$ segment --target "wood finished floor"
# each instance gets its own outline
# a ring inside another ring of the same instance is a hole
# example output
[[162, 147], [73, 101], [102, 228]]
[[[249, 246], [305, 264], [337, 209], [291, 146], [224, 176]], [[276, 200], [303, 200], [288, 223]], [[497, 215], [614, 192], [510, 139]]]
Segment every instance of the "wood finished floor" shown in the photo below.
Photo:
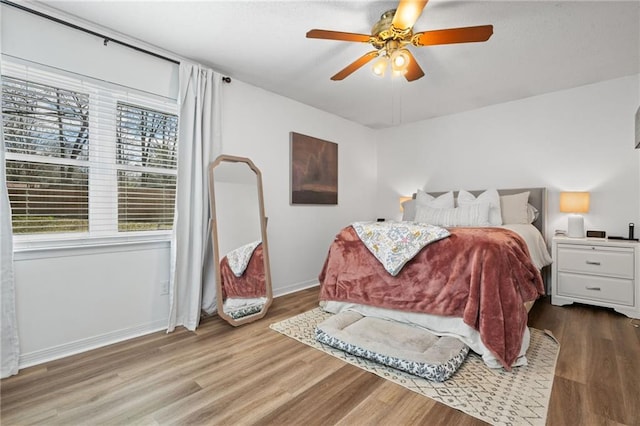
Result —
[[[206, 318], [195, 333], [181, 328], [170, 334], [161, 332], [22, 370], [18, 375], [2, 380], [0, 423], [5, 426], [33, 424], [56, 425], [130, 424], [139, 425], [175, 424], [240, 425], [454, 425], [459, 426], [485, 424], [478, 420], [270, 330], [269, 324], [316, 307], [318, 290], [314, 288], [276, 299], [268, 315], [259, 321], [235, 329], [216, 317]], [[605, 309], [584, 306], [556, 307], [544, 299], [536, 303], [530, 315], [530, 326], [552, 331], [561, 343], [549, 410], [547, 425], [640, 425], [640, 328], [634, 328], [628, 318]]]

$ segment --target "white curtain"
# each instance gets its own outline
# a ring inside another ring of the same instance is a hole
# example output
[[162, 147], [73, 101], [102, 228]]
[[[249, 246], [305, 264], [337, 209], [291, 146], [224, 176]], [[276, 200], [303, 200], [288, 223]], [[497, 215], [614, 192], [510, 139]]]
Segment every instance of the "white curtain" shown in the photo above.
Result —
[[15, 286], [13, 270], [13, 241], [11, 219], [11, 209], [8, 196], [5, 171], [5, 149], [3, 133], [0, 128], [0, 275], [1, 297], [1, 379], [18, 373], [19, 353], [19, 344], [17, 327], [15, 297]]
[[203, 285], [211, 285], [204, 282], [211, 267], [209, 224], [208, 166], [221, 151], [221, 137], [220, 74], [195, 64], [180, 63], [180, 102], [178, 168], [176, 206], [171, 247], [171, 275], [169, 295], [170, 305], [168, 331], [172, 331], [178, 325], [183, 325], [190, 330], [195, 330], [199, 323]]

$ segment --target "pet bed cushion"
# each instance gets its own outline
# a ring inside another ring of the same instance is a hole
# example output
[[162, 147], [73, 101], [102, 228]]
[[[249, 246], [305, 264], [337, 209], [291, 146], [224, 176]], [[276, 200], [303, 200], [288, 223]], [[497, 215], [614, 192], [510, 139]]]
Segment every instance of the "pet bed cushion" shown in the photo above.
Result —
[[440, 382], [447, 380], [456, 372], [467, 356], [470, 348], [454, 337], [439, 337], [421, 328], [384, 319], [363, 316], [356, 312], [346, 311], [334, 315], [317, 325], [315, 332], [318, 341], [356, 356], [362, 357], [429, 380]]

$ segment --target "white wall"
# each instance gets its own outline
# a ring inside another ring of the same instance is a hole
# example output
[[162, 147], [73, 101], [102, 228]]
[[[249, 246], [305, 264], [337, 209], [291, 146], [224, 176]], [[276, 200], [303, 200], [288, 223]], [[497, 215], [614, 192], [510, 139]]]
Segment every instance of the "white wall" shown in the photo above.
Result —
[[[21, 351], [20, 366], [31, 365], [139, 335], [166, 328], [168, 315], [168, 298], [166, 294], [169, 278], [169, 240], [150, 243], [136, 243], [120, 241], [116, 244], [97, 247], [78, 246], [55, 249], [35, 249], [26, 246], [15, 253], [16, 310]], [[126, 85], [137, 86], [165, 97], [177, 98], [177, 65], [115, 45], [103, 46], [101, 40], [2, 4], [1, 25], [2, 55], [13, 60], [25, 59], [64, 69], [71, 69], [93, 77]], [[137, 72], [123, 72], [122, 62], [131, 65]]]
[[221, 182], [216, 182], [215, 187], [218, 246], [220, 253], [220, 259], [231, 251], [237, 249], [242, 246], [260, 240], [261, 234], [257, 184]]
[[[640, 153], [632, 151], [632, 118], [639, 103], [638, 76], [603, 83], [381, 131], [369, 129], [236, 80], [223, 86], [223, 153], [251, 158], [262, 171], [266, 212], [269, 217], [268, 232], [274, 295], [279, 295], [315, 284], [333, 236], [351, 221], [399, 216], [398, 196], [422, 189], [546, 186], [550, 189], [551, 228], [564, 226], [564, 219], [556, 212], [558, 190], [580, 189], [593, 191], [592, 211], [586, 216], [587, 226], [622, 234], [630, 220], [640, 224], [639, 179]], [[23, 367], [165, 327], [169, 304], [163, 290], [168, 278], [169, 249], [167, 243], [96, 248], [70, 248], [59, 251], [16, 253], [17, 308]], [[290, 206], [289, 201], [289, 134], [291, 130], [339, 144], [339, 204], [335, 206]], [[42, 26], [29, 26], [30, 37], [35, 37]], [[3, 5], [3, 52], [6, 27]]]
[[[374, 143], [375, 131], [324, 112], [249, 85], [234, 79], [231, 84], [223, 84], [223, 153], [251, 158], [262, 174], [266, 215], [269, 219], [267, 228], [274, 295], [279, 295], [315, 284], [331, 242], [341, 228], [354, 220], [373, 219], [376, 192], [376, 156]], [[290, 148], [289, 135], [291, 131], [338, 143], [338, 206], [293, 206], [289, 204], [290, 162]]]
[[[136, 53], [130, 48], [109, 42], [105, 47], [103, 40], [97, 37], [59, 24], [13, 7], [2, 5], [2, 53], [13, 58], [19, 58], [63, 70], [72, 70], [76, 73], [149, 92], [173, 99], [177, 99], [178, 85], [178, 65], [150, 55]], [[86, 23], [79, 23], [83, 28], [93, 29]], [[71, 21], [68, 17], [61, 15], [62, 20]], [[50, 10], [44, 10], [48, 14], [56, 14]]]
[[[262, 170], [266, 209], [269, 219], [268, 230], [274, 294], [279, 295], [315, 284], [332, 238], [345, 223], [368, 216], [374, 209], [376, 190], [374, 132], [362, 126], [235, 80], [223, 86], [224, 115], [222, 124], [224, 153], [248, 157]], [[21, 366], [31, 365], [165, 328], [168, 320], [168, 296], [164, 294], [169, 278], [169, 243], [165, 241], [147, 244], [127, 244], [97, 248], [77, 247], [54, 250], [26, 250], [15, 253], [15, 274], [19, 335], [21, 346]], [[2, 53], [64, 68], [68, 67], [93, 76], [158, 92], [155, 87], [162, 86], [164, 96], [175, 96], [177, 85], [176, 66], [110, 43], [106, 48], [101, 40], [2, 5]], [[339, 206], [289, 206], [289, 134], [290, 130], [339, 143]], [[136, 68], [161, 66], [160, 70], [142, 81], [129, 80], [130, 73], [120, 75], [123, 62], [136, 64]], [[72, 63], [81, 56], [81, 63]]]
[[[352, 221], [370, 217], [374, 209], [376, 190], [374, 132], [362, 126], [235, 80], [229, 85], [224, 85], [223, 143], [224, 153], [251, 158], [262, 171], [266, 212], [269, 218], [268, 233], [274, 294], [278, 295], [315, 285], [330, 243], [340, 228]], [[17, 307], [22, 366], [35, 364], [167, 327], [168, 297], [162, 293], [169, 276], [169, 243], [157, 243], [146, 247], [131, 246], [101, 249], [79, 248], [54, 251], [16, 253], [15, 279], [17, 290]], [[339, 204], [335, 206], [289, 206], [289, 134], [290, 130], [339, 143]]]
[[168, 297], [161, 294], [162, 283], [168, 288], [169, 272], [167, 267], [169, 260], [169, 242], [92, 248], [73, 248], [35, 252], [19, 252], [15, 254], [16, 309], [21, 352], [20, 366], [36, 364], [52, 359], [166, 328], [168, 315]]
[[379, 132], [377, 145], [379, 190], [377, 202], [378, 216], [399, 217], [398, 199], [399, 195], [411, 195], [417, 188], [431, 190], [502, 188], [541, 186], [548, 188], [548, 231], [566, 228], [566, 216], [558, 212], [559, 192], [567, 190], [591, 191], [591, 210], [585, 217], [585, 228], [603, 230], [612, 235], [627, 235], [628, 222], [640, 223], [640, 156], [633, 146], [634, 114], [640, 103], [640, 75], [627, 77], [484, 108], [464, 113], [437, 118]]

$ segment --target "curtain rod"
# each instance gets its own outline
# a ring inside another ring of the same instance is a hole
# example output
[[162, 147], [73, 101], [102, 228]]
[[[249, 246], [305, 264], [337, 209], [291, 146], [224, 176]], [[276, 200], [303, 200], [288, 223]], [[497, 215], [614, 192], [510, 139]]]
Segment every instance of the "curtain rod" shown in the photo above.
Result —
[[170, 58], [161, 55], [110, 37], [100, 33], [79, 26], [36, 10], [31, 9], [25, 6], [6, 0], [0, 0], [0, 3], [16, 8], [66, 26], [98, 37], [104, 40], [105, 47], [109, 41], [132, 49], [176, 64], [180, 64], [180, 62]]
[[[38, 16], [77, 30], [93, 35], [104, 40], [104, 45], [107, 46], [108, 42], [112, 42], [155, 57], [179, 65], [181, 62], [167, 57], [127, 43], [77, 25], [49, 15], [44, 13], [13, 2], [8, 0], [0, 0], [0, 3], [4, 4]], [[231, 83], [231, 78], [227, 76], [223, 76], [221, 80], [225, 83]]]

